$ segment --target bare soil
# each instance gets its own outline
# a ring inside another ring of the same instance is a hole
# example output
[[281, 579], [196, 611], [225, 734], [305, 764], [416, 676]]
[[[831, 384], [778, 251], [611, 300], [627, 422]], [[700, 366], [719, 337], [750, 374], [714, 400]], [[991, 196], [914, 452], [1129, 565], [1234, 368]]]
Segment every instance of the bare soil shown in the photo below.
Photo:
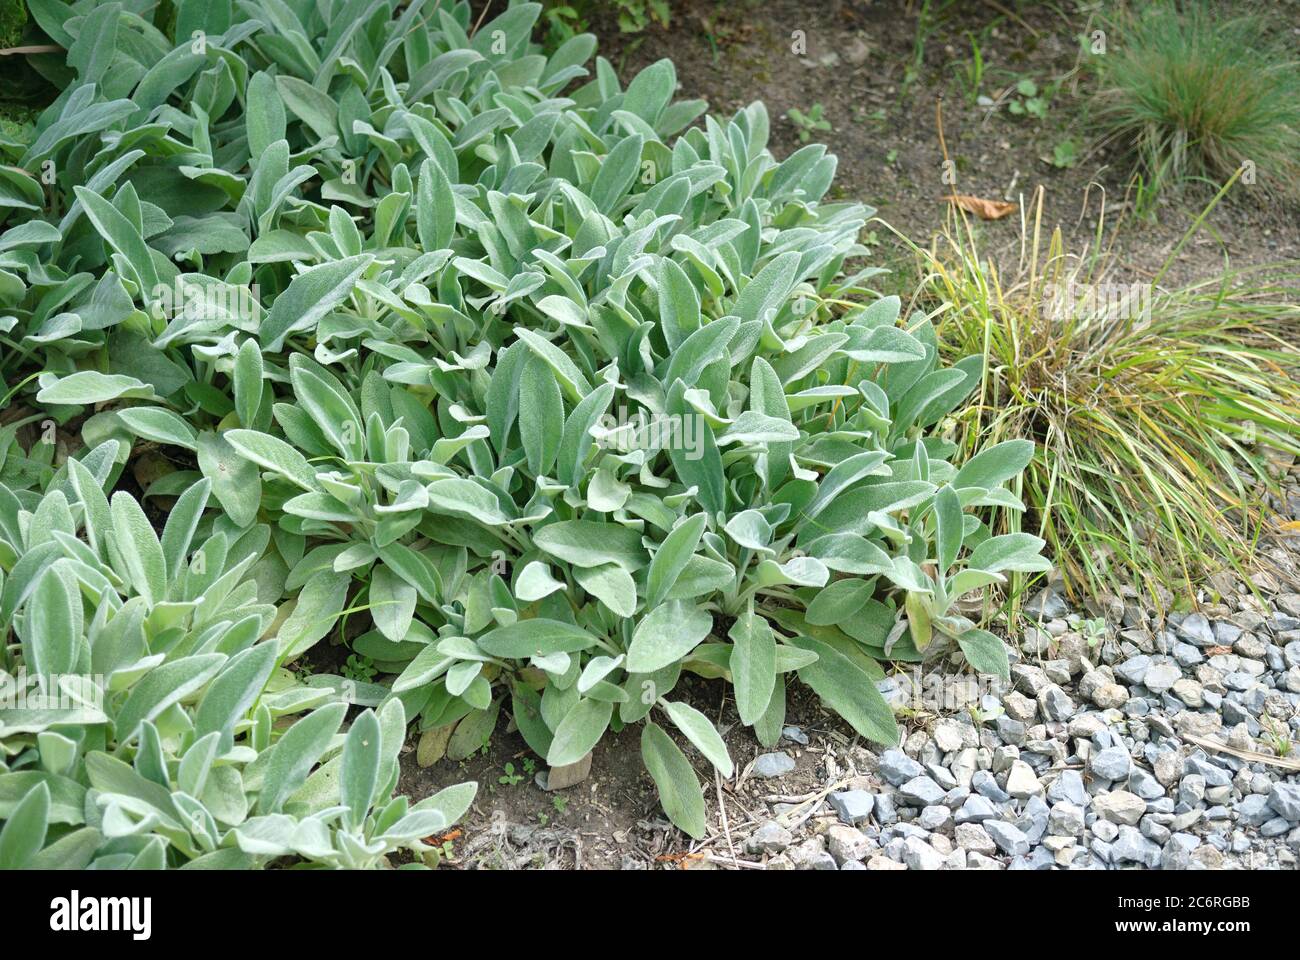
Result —
[[[736, 831], [735, 859], [744, 860], [738, 837], [770, 817], [769, 803], [807, 796], [826, 784], [828, 751], [854, 748], [863, 741], [803, 688], [792, 684], [788, 691], [787, 725], [796, 725], [811, 741], [807, 747], [785, 740], [776, 748], [796, 759], [795, 770], [776, 780], [764, 780], [745, 775], [747, 766], [765, 750], [739, 721], [725, 683], [685, 675], [672, 696], [687, 701], [716, 721], [739, 772], [733, 783], [717, 783], [711, 764], [688, 744], [681, 744], [699, 773], [716, 836], [698, 845], [669, 824], [659, 808], [657, 792], [641, 760], [639, 723], [606, 735], [594, 751], [589, 779], [562, 791], [547, 792], [539, 786], [534, 771], [546, 768], [511, 727], [505, 710], [486, 750], [459, 764], [445, 759], [423, 770], [415, 762], [415, 742], [407, 744], [399, 790], [416, 801], [452, 784], [473, 780], [480, 784], [477, 799], [453, 838], [452, 867], [481, 869], [566, 868], [619, 869], [696, 868], [716, 865], [699, 850], [707, 849], [722, 859], [732, 859], [726, 832]], [[727, 823], [722, 824], [718, 796], [726, 799]]]
[[[764, 100], [772, 120], [772, 150], [780, 158], [801, 146], [798, 130], [786, 113], [820, 104], [833, 129], [812, 133], [840, 158], [834, 194], [876, 206], [883, 222], [923, 246], [941, 225], [948, 205], [942, 198], [955, 192], [1027, 204], [1040, 184], [1046, 192], [1044, 229], [1060, 226], [1071, 251], [1092, 243], [1104, 204], [1106, 243], [1115, 243], [1116, 269], [1136, 283], [1156, 273], [1214, 191], [1198, 186], [1162, 198], [1154, 219], [1135, 222], [1125, 191], [1131, 172], [1121, 143], [1093, 151], [1085, 115], [1094, 80], [1082, 59], [1080, 40], [1099, 26], [1091, 18], [1073, 14], [1073, 4], [936, 2], [928, 30], [920, 28], [919, 2], [848, 0], [732, 0], [679, 0], [670, 29], [655, 27], [635, 36], [619, 34], [614, 22], [596, 24], [601, 54], [611, 60], [623, 79], [664, 56], [674, 60], [682, 97], [708, 99], [712, 111], [726, 116], [756, 99]], [[1171, 268], [1166, 283], [1188, 282], [1221, 272], [1226, 258], [1239, 268], [1300, 257], [1300, 205], [1278, 202], [1262, 193], [1268, 172], [1260, 171], [1258, 190], [1244, 185], [1229, 194]], [[1021, 219], [1017, 214], [978, 226], [988, 254], [1019, 250]], [[1042, 92], [1056, 87], [1043, 120], [1008, 113], [1020, 80], [1032, 79]], [[977, 105], [962, 79], [972, 60], [971, 36], [978, 41], [985, 66], [979, 92], [995, 106]], [[911, 253], [881, 224], [877, 259], [887, 265], [910, 266]], [[1300, 35], [1300, 6], [1257, 3], [1282, 30]], [[1055, 147], [1070, 139], [1080, 158], [1071, 168], [1051, 164]], [[900, 292], [909, 292], [914, 278], [900, 269]]]

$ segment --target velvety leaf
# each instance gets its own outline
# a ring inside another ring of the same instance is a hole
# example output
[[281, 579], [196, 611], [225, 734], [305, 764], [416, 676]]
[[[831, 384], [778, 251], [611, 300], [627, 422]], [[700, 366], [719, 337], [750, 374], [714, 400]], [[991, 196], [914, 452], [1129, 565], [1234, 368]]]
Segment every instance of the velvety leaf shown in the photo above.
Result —
[[132, 407], [119, 410], [118, 415], [124, 424], [136, 435], [155, 442], [179, 446], [192, 450], [196, 448], [197, 435], [193, 428], [180, 416], [166, 409], [154, 407]]
[[564, 766], [578, 761], [592, 749], [607, 729], [613, 708], [613, 703], [585, 698], [579, 700], [565, 715], [555, 730], [551, 746], [547, 754], [547, 763], [552, 767]]
[[538, 530], [532, 538], [537, 547], [558, 559], [580, 567], [595, 567], [610, 563], [616, 563], [632, 573], [645, 565], [646, 559], [639, 532], [620, 525], [587, 520], [569, 520], [550, 524]]
[[261, 350], [255, 340], [249, 339], [242, 344], [235, 358], [232, 379], [235, 409], [243, 426], [250, 429], [255, 428], [262, 398], [264, 369]]
[[372, 572], [369, 597], [371, 606], [370, 612], [376, 626], [385, 637], [395, 642], [405, 639], [412, 621], [417, 599], [416, 589], [384, 565], [377, 565]]
[[274, 78], [266, 72], [259, 72], [250, 77], [247, 90], [245, 122], [251, 157], [260, 157], [272, 143], [285, 137], [286, 129], [286, 116], [283, 102], [276, 88]]
[[262, 484], [257, 464], [241, 454], [230, 444], [225, 435], [206, 432], [196, 438], [196, 457], [200, 471], [211, 482], [212, 494], [235, 525], [240, 528], [249, 526], [255, 520], [261, 500]]
[[970, 568], [992, 572], [1007, 570], [1022, 572], [1039, 572], [1051, 569], [1051, 563], [1040, 553], [1045, 544], [1041, 538], [1026, 533], [1016, 533], [992, 537], [982, 542], [972, 551], [967, 563]]
[[143, 722], [155, 719], [168, 707], [202, 688], [217, 672], [227, 660], [222, 654], [204, 654], [171, 661], [156, 668], [135, 684], [125, 702], [117, 712], [114, 721], [118, 742], [127, 742], [135, 736]]
[[200, 737], [213, 732], [221, 734], [217, 752], [224, 754], [233, 746], [235, 723], [249, 711], [264, 688], [277, 662], [275, 643], [260, 643], [231, 657], [205, 691], [198, 705], [195, 717], [195, 736]]
[[372, 255], [364, 254], [313, 267], [294, 277], [285, 291], [277, 297], [260, 325], [259, 336], [265, 349], [279, 352], [286, 338], [294, 333], [313, 330], [319, 322], [351, 295], [359, 278], [373, 260]]
[[31, 671], [41, 677], [72, 673], [75, 669], [82, 640], [84, 618], [81, 599], [75, 579], [60, 566], [47, 567], [37, 580], [35, 588], [26, 606], [25, 649], [29, 658]]
[[87, 405], [107, 402], [114, 399], [131, 398], [149, 399], [153, 396], [152, 388], [133, 377], [114, 374], [103, 374], [96, 371], [81, 371], [58, 379], [42, 380], [42, 385], [36, 396], [37, 402], [52, 404]]
[[952, 482], [952, 486], [958, 489], [972, 487], [991, 489], [1020, 474], [1028, 465], [1034, 454], [1034, 444], [1027, 440], [1007, 440], [981, 451], [969, 459], [957, 473]]
[[50, 791], [44, 783], [37, 783], [15, 808], [0, 831], [0, 870], [17, 870], [28, 866], [44, 844], [47, 833], [50, 804]]
[[352, 829], [358, 829], [367, 814], [377, 785], [381, 755], [379, 722], [372, 710], [363, 710], [352, 723], [344, 742], [339, 781], [341, 802], [348, 809], [344, 815], [345, 821]]
[[634, 135], [622, 139], [604, 159], [596, 178], [588, 192], [596, 208], [607, 215], [612, 213], [616, 203], [627, 191], [640, 170], [640, 162], [643, 144], [642, 136]]
[[305, 490], [313, 491], [317, 489], [315, 472], [302, 455], [290, 445], [275, 437], [254, 430], [229, 430], [222, 436], [241, 456], [264, 469], [281, 476]]
[[166, 599], [168, 584], [166, 561], [158, 538], [138, 502], [126, 492], [118, 491], [111, 498], [110, 505], [114, 543], [125, 565], [125, 572], [136, 592], [149, 604]]
[[730, 778], [735, 770], [724, 741], [711, 721], [698, 710], [685, 703], [665, 701], [664, 708], [674, 723], [720, 772], [725, 778]]
[[263, 813], [273, 813], [279, 810], [285, 798], [300, 786], [325, 750], [342, 723], [348, 706], [344, 703], [333, 703], [316, 709], [294, 723], [281, 737], [272, 750], [261, 792], [258, 797], [257, 810]]
[[820, 591], [806, 609], [806, 618], [809, 623], [816, 625], [835, 625], [851, 618], [871, 599], [874, 593], [873, 583], [858, 579], [845, 579], [832, 582]]
[[642, 758], [658, 790], [662, 807], [672, 823], [697, 840], [703, 839], [707, 833], [706, 812], [700, 785], [693, 768], [685, 755], [664, 730], [648, 721], [643, 728], [641, 740]]
[[892, 745], [899, 741], [898, 728], [891, 709], [868, 675], [851, 660], [825, 643], [806, 637], [794, 637], [789, 642], [793, 645], [818, 654], [818, 660], [798, 670], [799, 677], [862, 736], [873, 743]]
[[651, 562], [647, 576], [646, 603], [648, 609], [658, 605], [672, 588], [698, 546], [707, 522], [706, 514], [700, 513], [685, 519], [675, 526], [657, 550]]
[[617, 564], [612, 563], [590, 568], [577, 567], [572, 570], [574, 578], [582, 589], [596, 598], [618, 617], [631, 617], [635, 611], [637, 600], [636, 584], [627, 570]]
[[737, 617], [728, 634], [733, 643], [730, 658], [730, 669], [734, 686], [737, 710], [744, 725], [754, 725], [768, 707], [776, 681], [776, 647], [775, 637], [766, 619], [749, 610]]
[[627, 653], [627, 669], [634, 673], [652, 673], [684, 657], [707, 636], [712, 628], [712, 616], [689, 601], [671, 600], [656, 607], [640, 620], [635, 629]]
[[935, 526], [936, 550], [939, 574], [943, 575], [954, 563], [963, 541], [963, 515], [961, 505], [955, 490], [951, 486], [945, 485], [936, 493], [935, 506]]
[[520, 376], [519, 425], [530, 472], [537, 476], [549, 473], [554, 464], [560, 446], [564, 423], [563, 402], [559, 386], [551, 369], [539, 356], [532, 356], [524, 365]]
[[560, 652], [570, 653], [586, 649], [595, 643], [594, 638], [580, 628], [563, 622], [541, 618], [522, 620], [496, 628], [477, 638], [476, 642], [485, 653], [497, 657], [517, 659]]
[[419, 172], [416, 208], [417, 212], [417, 228], [421, 244], [426, 251], [443, 249], [449, 246], [454, 233], [456, 213], [454, 195], [447, 175], [436, 161], [432, 158], [424, 160]]
[[1009, 661], [1005, 641], [993, 634], [977, 628], [967, 631], [958, 637], [958, 644], [972, 668], [981, 673], [995, 674], [1005, 679], [1009, 677]]

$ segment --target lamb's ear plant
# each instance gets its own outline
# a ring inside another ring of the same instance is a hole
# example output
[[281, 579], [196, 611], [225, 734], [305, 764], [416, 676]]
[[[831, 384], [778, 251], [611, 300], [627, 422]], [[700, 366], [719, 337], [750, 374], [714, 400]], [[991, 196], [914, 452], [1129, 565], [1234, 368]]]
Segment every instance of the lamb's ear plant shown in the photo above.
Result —
[[[263, 639], [277, 616], [274, 605], [259, 602], [254, 570], [272, 534], [264, 524], [234, 531], [221, 515], [205, 514], [211, 484], [203, 478], [180, 494], [158, 536], [135, 499], [120, 491], [106, 497], [118, 445], [112, 440], [65, 464], [65, 470], [29, 512], [16, 492], [0, 485], [0, 549], [13, 560], [0, 593], [0, 625], [17, 635], [19, 668], [0, 670], [0, 732], [5, 754], [0, 779], [0, 816], [8, 820], [0, 842], [8, 867], [256, 866], [291, 854], [305, 864], [353, 868], [371, 866], [402, 847], [424, 852], [421, 839], [444, 828], [463, 813], [475, 791], [472, 783], [414, 805], [392, 796], [406, 724], [403, 704], [382, 690], [322, 676], [300, 685], [278, 666], [284, 656], [275, 638]], [[340, 734], [349, 703], [382, 703], [377, 712], [366, 709]], [[300, 713], [304, 716], [283, 730], [283, 721]]]
[[[4, 393], [13, 410], [1, 435], [5, 618], [22, 642], [4, 665], [93, 662], [99, 618], [139, 617], [146, 642], [129, 646], [130, 687], [173, 690], [160, 705], [112, 695], [76, 779], [115, 834], [105, 853], [236, 864], [288, 855], [332, 867], [369, 865], [463, 813], [473, 787], [410, 806], [390, 799], [406, 719], [460, 759], [484, 745], [505, 710], [530, 747], [554, 767], [580, 761], [609, 730], [640, 723], [643, 756], [671, 820], [697, 838], [706, 831], [698, 776], [677, 735], [728, 777], [735, 765], [715, 724], [676, 690], [683, 671], [728, 682], [741, 720], [766, 745], [778, 740], [789, 682], [803, 681], [867, 740], [894, 743], [898, 726], [877, 687], [882, 660], [961, 655], [976, 670], [1007, 672], [1002, 643], [958, 612], [957, 600], [1043, 563], [1036, 537], [990, 537], [982, 516], [1021, 505], [1005, 488], [1029, 462], [1028, 443], [1000, 443], [957, 465], [942, 423], [980, 381], [980, 358], [942, 367], [930, 323], [869, 290], [873, 269], [844, 274], [870, 209], [826, 200], [836, 161], [815, 143], [778, 162], [767, 149], [769, 114], [757, 103], [722, 121], [697, 102], [674, 102], [673, 64], [653, 63], [623, 87], [585, 34], [543, 57], [529, 41], [540, 5], [518, 2], [473, 32], [468, 3], [407, 5], [181, 4], [172, 39], [113, 4], [41, 4], [35, 17], [53, 41], [76, 47], [69, 88], [39, 119], [21, 168], [58, 168], [50, 209], [37, 179], [15, 172], [0, 247]], [[364, 685], [333, 676], [300, 683], [286, 667], [325, 644], [346, 642], [392, 683]], [[221, 726], [202, 724], [204, 698], [236, 662], [263, 666]], [[5, 737], [6, 764], [18, 775], [60, 745]], [[75, 613], [45, 642], [50, 626], [27, 598], [38, 588]], [[190, 778], [211, 767], [204, 789], [239, 781], [210, 805]], [[204, 542], [205, 573], [187, 567], [191, 542]], [[341, 733], [345, 703], [372, 709]], [[276, 717], [311, 711], [282, 732]], [[39, 820], [40, 794], [21, 813]]]

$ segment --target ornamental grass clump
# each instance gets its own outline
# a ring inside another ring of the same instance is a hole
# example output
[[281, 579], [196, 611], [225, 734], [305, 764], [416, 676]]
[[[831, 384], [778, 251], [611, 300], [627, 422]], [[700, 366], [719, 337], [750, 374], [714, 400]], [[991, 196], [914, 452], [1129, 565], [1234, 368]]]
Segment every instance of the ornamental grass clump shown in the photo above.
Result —
[[1293, 43], [1289, 46], [1273, 25], [1256, 13], [1226, 14], [1215, 5], [1198, 0], [1180, 4], [1162, 2], [1120, 6], [1108, 17], [1106, 53], [1093, 59], [1101, 80], [1094, 104], [1094, 119], [1102, 141], [1132, 155], [1144, 189], [1152, 194], [1190, 178], [1207, 179], [1216, 185], [1244, 168], [1251, 182], [1274, 195], [1300, 196], [1300, 68]]
[[[740, 718], [765, 745], [778, 740], [789, 682], [803, 681], [864, 738], [892, 744], [898, 728], [876, 685], [883, 659], [917, 660], [940, 649], [982, 671], [1007, 674], [1004, 644], [954, 606], [1014, 572], [1046, 569], [1036, 536], [990, 534], [984, 516], [1021, 505], [1005, 488], [1027, 465], [1033, 445], [1014, 439], [952, 464], [956, 447], [933, 428], [979, 384], [980, 358], [941, 365], [932, 326], [844, 271], [869, 209], [824, 201], [836, 164], [821, 144], [777, 161], [767, 149], [769, 114], [757, 103], [722, 121], [695, 101], [674, 101], [674, 66], [656, 62], [623, 87], [585, 34], [544, 57], [529, 40], [540, 5], [516, 4], [471, 33], [469, 4], [411, 4], [180, 3], [171, 37], [117, 4], [40, 5], [39, 26], [67, 49], [75, 80], [41, 119], [9, 183], [0, 259], [5, 394], [2, 628], [18, 638], [3, 666], [34, 669], [49, 642], [79, 666], [105, 642], [98, 618], [129, 607], [112, 598], [134, 590], [130, 654], [106, 693], [131, 701], [141, 684], [176, 691], [78, 735], [153, 784], [142, 789], [178, 823], [180, 857], [204, 843], [256, 857], [289, 851], [328, 863], [369, 862], [413, 841], [407, 819], [433, 809], [451, 823], [473, 788], [413, 805], [387, 800], [406, 721], [422, 733], [422, 759], [463, 758], [484, 745], [504, 710], [537, 755], [556, 767], [580, 761], [608, 730], [640, 724], [643, 757], [671, 820], [696, 838], [706, 831], [700, 784], [679, 736], [728, 777], [735, 767], [715, 723], [675, 692], [684, 671], [729, 682]], [[217, 825], [200, 839], [174, 800], [192, 740], [220, 770], [246, 763]], [[192, 702], [241, 655], [253, 661], [220, 729], [189, 719]], [[6, 727], [7, 777], [40, 775], [54, 742], [35, 730]], [[341, 642], [374, 665], [381, 683], [302, 673]], [[36, 590], [57, 591], [75, 626], [49, 641]], [[230, 581], [225, 601], [190, 583], [194, 559]], [[102, 792], [73, 750], [58, 775]], [[50, 192], [30, 174], [49, 161], [59, 173]], [[279, 713], [315, 709], [278, 738]], [[348, 702], [369, 708], [338, 736]]]
[[[923, 274], [917, 296], [935, 320], [945, 352], [955, 357], [979, 350], [988, 356], [973, 400], [955, 421], [961, 448], [972, 452], [1014, 438], [1031, 440], [1036, 450], [1019, 489], [1031, 511], [1026, 523], [1045, 538], [1074, 599], [1140, 595], [1160, 609], [1184, 603], [1208, 576], [1228, 566], [1247, 579], [1261, 560], [1254, 549], [1262, 535], [1279, 529], [1267, 495], [1278, 494], [1285, 467], [1300, 451], [1300, 354], [1294, 346], [1300, 311], [1294, 300], [1295, 264], [1236, 271], [1174, 287], [1161, 283], [1189, 232], [1151, 282], [1124, 276], [1103, 249], [1100, 227], [1091, 250], [1068, 252], [1058, 229], [1043, 242], [1041, 191], [1025, 220], [1019, 263], [1002, 269], [983, 253], [972, 225], [962, 222], [919, 255]], [[994, 529], [1021, 530], [1021, 514], [1001, 518]]]

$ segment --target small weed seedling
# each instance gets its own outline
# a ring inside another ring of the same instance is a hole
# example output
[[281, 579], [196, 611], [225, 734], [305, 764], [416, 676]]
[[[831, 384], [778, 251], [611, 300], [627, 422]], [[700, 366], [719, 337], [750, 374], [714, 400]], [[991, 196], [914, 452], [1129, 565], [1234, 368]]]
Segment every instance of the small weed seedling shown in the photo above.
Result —
[[1084, 619], [1080, 625], [1082, 635], [1090, 648], [1094, 648], [1099, 645], [1106, 635], [1106, 621], [1101, 618]]
[[1041, 90], [1036, 82], [1031, 78], [1025, 77], [1018, 81], [1015, 90], [1017, 96], [1010, 100], [1007, 111], [1014, 116], [1027, 116], [1041, 121], [1045, 119], [1051, 96], [1050, 87], [1046, 90]]
[[1078, 161], [1077, 149], [1073, 140], [1067, 138], [1054, 146], [1052, 156], [1044, 159], [1057, 169], [1067, 169], [1075, 166]]
[[1293, 746], [1286, 724], [1267, 715], [1262, 715], [1260, 719], [1263, 728], [1261, 737], [1272, 749], [1275, 755], [1281, 758], [1287, 757], [1291, 754]]
[[350, 654], [340, 672], [344, 678], [359, 683], [370, 683], [378, 673], [370, 657], [354, 654]]
[[815, 132], [827, 132], [832, 130], [832, 126], [823, 116], [823, 105], [816, 102], [806, 113], [796, 108], [792, 108], [787, 112], [787, 116], [795, 126], [801, 143], [807, 143]]

